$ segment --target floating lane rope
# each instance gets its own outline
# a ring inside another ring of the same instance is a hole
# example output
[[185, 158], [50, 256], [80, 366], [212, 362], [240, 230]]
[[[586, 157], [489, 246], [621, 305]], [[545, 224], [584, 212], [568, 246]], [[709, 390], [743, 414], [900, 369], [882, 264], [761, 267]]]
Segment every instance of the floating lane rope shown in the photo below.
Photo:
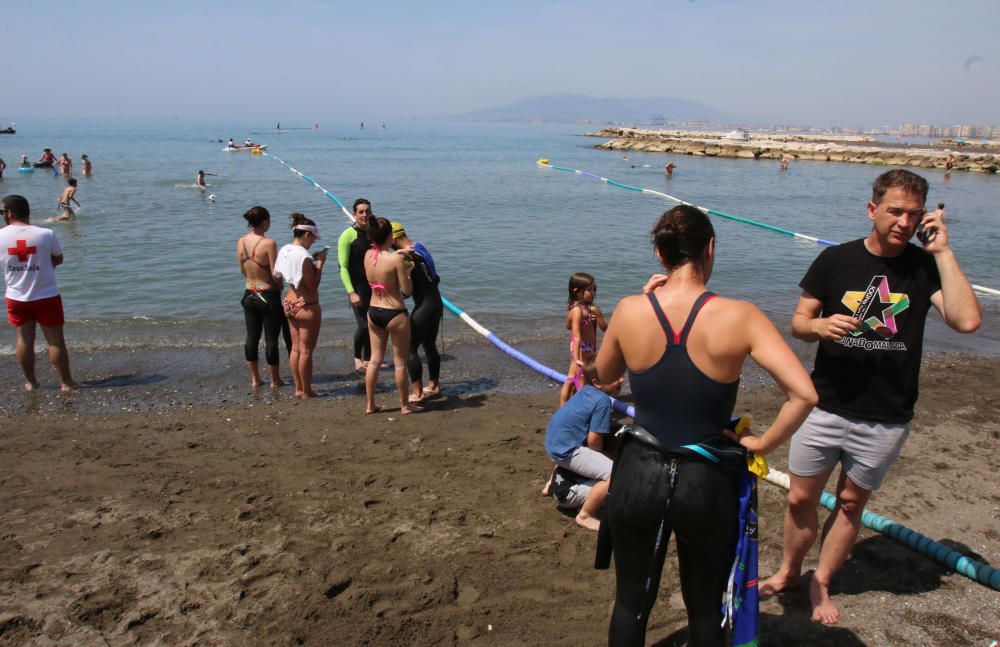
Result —
[[[868, 527], [886, 535], [932, 558], [957, 572], [994, 589], [1000, 590], [1000, 572], [987, 564], [983, 564], [970, 559], [929, 538], [884, 517], [866, 510], [862, 514], [862, 522]], [[548, 367], [506, 343], [442, 295], [442, 303], [447, 309], [505, 353], [538, 372], [560, 383], [565, 381], [566, 376]], [[262, 155], [278, 161], [289, 170], [308, 182], [339, 206], [349, 221], [354, 222], [354, 216], [335, 195], [325, 189], [316, 181], [275, 156], [262, 151]], [[789, 489], [789, 476], [772, 467], [765, 480], [782, 487]], [[634, 419], [634, 408], [610, 396], [612, 406], [618, 411]], [[836, 497], [827, 492], [823, 492], [820, 503], [831, 511], [835, 508]], [[644, 189], [625, 186], [629, 189], [657, 194], [684, 204], [690, 204], [675, 198]], [[553, 167], [558, 170], [575, 171]]]
[[[944, 565], [948, 568], [988, 587], [1000, 591], [1000, 571], [988, 564], [973, 560], [951, 549], [946, 546], [885, 517], [871, 512], [866, 509], [862, 514], [861, 522], [867, 527], [891, 538]], [[790, 476], [772, 467], [764, 479], [786, 489], [790, 489]], [[822, 492], [820, 504], [832, 512], [836, 506], [836, 497], [828, 492]]]
[[[593, 179], [625, 189], [639, 192], [664, 198], [677, 203], [694, 207], [708, 214], [754, 226], [815, 243], [830, 246], [839, 245], [834, 241], [828, 240], [793, 231], [766, 223], [700, 206], [658, 191], [627, 185], [578, 169], [574, 169], [553, 165], [543, 159], [536, 162], [538, 166], [571, 173]], [[972, 284], [973, 289], [980, 292], [1000, 297], [1000, 290]]]
[[[506, 343], [489, 330], [477, 322], [448, 299], [442, 294], [442, 302], [445, 307], [498, 348], [507, 354], [536, 371], [558, 382], [566, 381], [566, 376], [548, 367]], [[345, 216], [353, 223], [355, 219], [353, 215], [339, 199], [336, 195], [322, 187], [316, 180], [298, 170], [286, 162], [272, 154], [262, 150], [261, 154], [278, 162], [287, 169], [312, 185], [340, 207]], [[615, 409], [628, 416], [634, 418], [634, 408], [614, 398], [610, 398]]]

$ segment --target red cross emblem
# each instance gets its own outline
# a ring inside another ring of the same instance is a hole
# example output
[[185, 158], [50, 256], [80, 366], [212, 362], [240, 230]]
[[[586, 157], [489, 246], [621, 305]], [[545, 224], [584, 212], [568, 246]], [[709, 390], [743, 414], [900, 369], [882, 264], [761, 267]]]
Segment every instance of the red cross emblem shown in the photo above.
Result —
[[17, 256], [20, 262], [27, 262], [30, 255], [36, 253], [37, 249], [35, 246], [27, 246], [27, 240], [17, 240], [15, 247], [8, 248], [7, 253], [12, 256]]

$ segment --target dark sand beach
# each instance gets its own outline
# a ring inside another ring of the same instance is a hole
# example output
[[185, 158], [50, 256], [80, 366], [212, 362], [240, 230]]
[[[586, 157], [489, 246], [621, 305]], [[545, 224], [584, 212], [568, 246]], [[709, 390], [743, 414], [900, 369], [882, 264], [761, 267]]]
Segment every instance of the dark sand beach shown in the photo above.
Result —
[[[603, 645], [613, 597], [613, 571], [592, 570], [595, 535], [578, 527], [538, 493], [550, 466], [542, 446], [544, 427], [557, 402], [555, 387], [536, 388], [534, 393], [499, 393], [491, 383], [466, 383], [460, 394], [438, 398], [421, 415], [402, 417], [393, 409], [367, 417], [348, 377], [331, 376], [325, 388], [337, 395], [310, 402], [246, 396], [188, 403], [182, 388], [172, 404], [162, 399], [143, 407], [143, 398], [156, 396], [157, 378], [109, 375], [103, 390], [112, 405], [79, 407], [46, 390], [35, 405], [6, 406], [0, 437], [0, 645]], [[945, 355], [925, 362], [921, 397], [909, 444], [869, 508], [996, 566], [1000, 564], [1000, 497], [996, 485], [1000, 464], [1000, 425], [997, 421], [998, 360]], [[794, 593], [761, 604], [762, 641], [768, 645], [988, 645], [1000, 636], [1000, 594], [866, 529], [833, 588], [844, 617], [837, 628], [811, 624], [806, 596]], [[650, 627], [649, 644], [681, 645], [685, 619], [672, 550]], [[783, 490], [761, 484], [761, 573], [779, 564]], [[761, 424], [771, 419], [781, 400], [776, 389], [746, 379], [736, 411], [752, 413]], [[785, 468], [785, 449], [772, 454], [772, 465]], [[379, 399], [394, 406], [395, 396], [387, 390]]]

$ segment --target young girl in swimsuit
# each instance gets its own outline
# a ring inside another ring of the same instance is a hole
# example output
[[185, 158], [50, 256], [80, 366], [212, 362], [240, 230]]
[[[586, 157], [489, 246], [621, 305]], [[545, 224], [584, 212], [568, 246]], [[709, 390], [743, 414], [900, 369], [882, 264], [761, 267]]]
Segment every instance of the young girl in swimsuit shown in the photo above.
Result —
[[321, 312], [318, 299], [318, 290], [326, 257], [325, 250], [311, 257], [307, 251], [320, 236], [315, 223], [300, 213], [292, 213], [291, 220], [293, 243], [284, 246], [279, 252], [275, 264], [275, 275], [280, 275], [289, 287], [282, 305], [289, 322], [292, 340], [292, 348], [289, 360], [295, 387], [295, 397], [310, 398], [317, 395], [311, 388], [313, 362], [312, 355], [318, 340], [318, 334], [321, 323]]
[[400, 399], [402, 415], [423, 411], [421, 407], [410, 403], [406, 363], [409, 352], [410, 324], [404, 301], [413, 291], [409, 273], [413, 263], [407, 265], [406, 256], [390, 251], [393, 242], [391, 222], [384, 218], [369, 218], [368, 237], [372, 244], [364, 259], [364, 269], [372, 293], [368, 315], [368, 324], [372, 350], [371, 357], [367, 367], [365, 384], [367, 405], [366, 413], [370, 414], [379, 411], [381, 407], [375, 404], [379, 368], [385, 356], [388, 340], [392, 339], [395, 380]]
[[274, 268], [277, 256], [277, 247], [275, 241], [266, 237], [270, 224], [270, 216], [266, 207], [254, 206], [243, 215], [251, 230], [239, 239], [237, 246], [237, 254], [240, 271], [246, 278], [244, 295], [241, 304], [244, 310], [247, 332], [244, 351], [251, 385], [254, 389], [262, 385], [258, 368], [258, 347], [262, 332], [265, 338], [265, 354], [273, 389], [284, 385], [279, 373], [279, 359], [278, 340], [285, 320], [281, 302], [282, 281], [274, 277]]
[[597, 328], [607, 330], [608, 324], [601, 311], [594, 303], [597, 288], [595, 278], [588, 273], [578, 272], [570, 277], [568, 287], [568, 301], [566, 321], [566, 328], [571, 331], [570, 347], [571, 361], [567, 374], [567, 378], [560, 392], [560, 406], [564, 405], [569, 398], [583, 387], [582, 370], [584, 359], [597, 353]]

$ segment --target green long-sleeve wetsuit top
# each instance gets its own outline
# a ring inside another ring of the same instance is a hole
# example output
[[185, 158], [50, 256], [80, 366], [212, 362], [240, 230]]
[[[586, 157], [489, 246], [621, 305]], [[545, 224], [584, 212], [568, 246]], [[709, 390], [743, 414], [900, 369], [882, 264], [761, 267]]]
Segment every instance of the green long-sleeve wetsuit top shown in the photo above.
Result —
[[361, 298], [364, 304], [369, 304], [371, 292], [364, 269], [364, 257], [371, 244], [365, 233], [358, 230], [354, 225], [344, 230], [338, 240], [337, 254], [341, 280], [347, 293], [356, 292]]

